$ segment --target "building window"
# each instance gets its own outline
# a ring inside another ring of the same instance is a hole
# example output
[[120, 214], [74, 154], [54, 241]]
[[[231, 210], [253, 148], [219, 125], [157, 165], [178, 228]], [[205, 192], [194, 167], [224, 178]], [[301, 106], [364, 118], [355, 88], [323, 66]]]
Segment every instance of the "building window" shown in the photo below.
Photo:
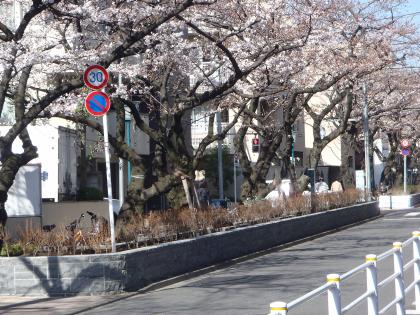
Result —
[[223, 109], [221, 113], [221, 122], [224, 123], [229, 123], [229, 113], [228, 109]]

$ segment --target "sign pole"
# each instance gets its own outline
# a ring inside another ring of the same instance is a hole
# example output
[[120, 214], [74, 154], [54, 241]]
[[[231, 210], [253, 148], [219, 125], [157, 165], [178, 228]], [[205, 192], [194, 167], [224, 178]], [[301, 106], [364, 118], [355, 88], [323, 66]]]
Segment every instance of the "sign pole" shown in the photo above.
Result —
[[237, 158], [236, 160], [236, 155], [235, 153], [233, 161], [234, 177], [234, 202], [236, 205], [237, 201], [237, 185], [236, 170], [236, 166], [237, 162], [236, 164]]
[[108, 130], [107, 113], [103, 117], [104, 140], [104, 144], [105, 158], [106, 166], [107, 188], [108, 199], [109, 215], [109, 219], [111, 238], [112, 252], [116, 252], [115, 235], [114, 220], [114, 216], [112, 200], [112, 184], [111, 179], [110, 158], [109, 143], [108, 134]]
[[407, 193], [407, 155], [404, 155], [404, 193]]
[[[218, 142], [217, 147], [218, 151], [218, 171], [219, 199], [224, 199], [224, 190], [223, 183], [224, 185], [223, 178], [223, 157], [222, 152], [223, 148], [222, 147], [223, 141], [219, 139]], [[221, 119], [221, 114], [219, 110], [217, 113], [216, 111], [217, 129], [217, 133], [219, 136], [222, 132]]]
[[411, 153], [409, 148], [411, 145], [411, 141], [408, 139], [404, 139], [402, 140], [401, 140], [400, 144], [402, 148], [401, 149], [401, 153], [404, 157], [404, 193], [407, 193], [407, 156]]
[[369, 149], [370, 151], [369, 138], [369, 133], [368, 110], [368, 104], [367, 89], [367, 85], [365, 81], [363, 84], [364, 103], [363, 112], [363, 118], [364, 138], [365, 160], [365, 186], [367, 198], [367, 201], [371, 201], [371, 184], [370, 163], [370, 156]]
[[83, 77], [84, 82], [87, 87], [94, 90], [93, 92], [89, 93], [85, 100], [85, 107], [88, 113], [95, 117], [103, 116], [104, 147], [106, 167], [107, 188], [109, 215], [109, 220], [112, 252], [116, 252], [114, 216], [112, 197], [112, 183], [111, 178], [110, 157], [109, 144], [108, 129], [107, 112], [109, 111], [111, 103], [109, 97], [104, 91], [104, 87], [106, 86], [109, 79], [109, 75], [106, 69], [100, 65], [90, 65], [85, 71]]
[[[123, 206], [124, 202], [124, 160], [121, 158], [119, 158], [119, 192], [120, 208]], [[118, 88], [119, 93], [121, 93], [120, 88], [121, 90], [122, 82], [122, 76], [120, 72], [118, 75]], [[125, 123], [125, 117], [124, 118], [124, 125]], [[125, 112], [124, 111], [124, 116], [125, 116]]]

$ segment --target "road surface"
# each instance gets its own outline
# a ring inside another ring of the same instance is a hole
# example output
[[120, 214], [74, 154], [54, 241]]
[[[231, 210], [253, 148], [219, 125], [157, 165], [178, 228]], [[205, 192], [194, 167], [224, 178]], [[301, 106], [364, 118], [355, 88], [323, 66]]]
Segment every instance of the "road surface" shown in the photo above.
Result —
[[[412, 231], [420, 229], [420, 208], [387, 212], [381, 218], [284, 249], [280, 249], [252, 259], [248, 260], [171, 285], [146, 293], [136, 293], [95, 297], [91, 296], [53, 299], [49, 298], [40, 299], [17, 297], [0, 297], [0, 314], [98, 314], [102, 315], [115, 314], [224, 314], [228, 315], [239, 314], [268, 314], [270, 302], [278, 300], [288, 302], [324, 283], [326, 275], [330, 273], [343, 273], [362, 263], [366, 254], [379, 254], [391, 248], [393, 242], [406, 240], [410, 237]], [[365, 288], [365, 273], [361, 274], [342, 284], [343, 306], [364, 292]], [[321, 296], [303, 305], [288, 314], [311, 315], [326, 314], [326, 295]], [[392, 273], [392, 257], [377, 265], [380, 269], [379, 280]], [[379, 291], [383, 301], [381, 306], [392, 300], [393, 284], [388, 289]], [[347, 314], [366, 314], [366, 303], [361, 303], [358, 308]], [[411, 260], [411, 247], [404, 251], [405, 261]], [[411, 294], [407, 298], [407, 303], [411, 308], [413, 300]], [[412, 275], [409, 274], [405, 282], [411, 282]], [[395, 314], [394, 307], [386, 314]]]

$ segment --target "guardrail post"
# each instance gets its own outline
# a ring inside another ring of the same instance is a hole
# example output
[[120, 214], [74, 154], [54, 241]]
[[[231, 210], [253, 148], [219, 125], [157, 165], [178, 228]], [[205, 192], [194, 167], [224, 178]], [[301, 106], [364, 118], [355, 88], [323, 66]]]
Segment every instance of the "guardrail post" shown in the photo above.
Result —
[[377, 256], [373, 254], [369, 254], [371, 255], [366, 255], [365, 260], [366, 262], [370, 262], [374, 263], [366, 268], [367, 284], [367, 292], [371, 292], [371, 295], [368, 296], [367, 301], [368, 311], [368, 315], [379, 315], [378, 299], [377, 276]]
[[275, 301], [277, 302], [272, 302], [270, 305], [270, 313], [267, 315], [287, 315], [288, 312], [287, 303], [279, 301]]
[[405, 298], [404, 273], [403, 267], [402, 248], [402, 242], [394, 242], [393, 245], [394, 249], [396, 249], [393, 255], [394, 261], [394, 272], [399, 274], [395, 281], [395, 297], [401, 299], [396, 305], [396, 315], [405, 315]]
[[328, 315], [341, 315], [341, 303], [340, 282], [340, 276], [337, 274], [330, 274], [328, 275], [327, 276], [327, 281], [328, 283], [332, 283], [335, 285], [330, 286], [327, 293], [328, 295]]
[[414, 278], [415, 284], [414, 288], [415, 292], [415, 303], [416, 311], [420, 313], [420, 238], [419, 240], [420, 235], [420, 231], [414, 231], [412, 234], [414, 238], [413, 245], [413, 258], [416, 259], [414, 265]]

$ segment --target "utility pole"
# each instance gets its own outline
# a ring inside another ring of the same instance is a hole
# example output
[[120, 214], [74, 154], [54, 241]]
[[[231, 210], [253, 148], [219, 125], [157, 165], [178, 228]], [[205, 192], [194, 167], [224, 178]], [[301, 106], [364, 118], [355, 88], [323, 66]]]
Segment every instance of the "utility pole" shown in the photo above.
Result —
[[365, 159], [365, 182], [367, 201], [371, 201], [371, 182], [370, 165], [369, 142], [369, 131], [368, 110], [368, 106], [367, 85], [365, 81], [363, 84], [364, 103], [363, 114], [364, 139]]
[[296, 133], [297, 133], [294, 125], [293, 124], [292, 131], [292, 165], [295, 166], [295, 147], [296, 137]]
[[237, 181], [236, 168], [239, 163], [238, 162], [238, 156], [235, 152], [233, 161], [234, 161], [233, 165], [234, 175], [234, 202], [236, 205], [237, 201]]
[[[224, 199], [223, 178], [223, 166], [222, 145], [222, 141], [220, 138], [218, 141], [218, 173], [219, 193], [219, 199]], [[217, 126], [217, 132], [219, 136], [222, 132], [221, 119], [221, 114], [219, 110], [216, 114]]]
[[[119, 168], [119, 202], [120, 209], [124, 203], [124, 161], [120, 156], [119, 160], [119, 164], [118, 162]], [[121, 93], [122, 81], [122, 76], [120, 72], [118, 75], [118, 81], [119, 93]]]

